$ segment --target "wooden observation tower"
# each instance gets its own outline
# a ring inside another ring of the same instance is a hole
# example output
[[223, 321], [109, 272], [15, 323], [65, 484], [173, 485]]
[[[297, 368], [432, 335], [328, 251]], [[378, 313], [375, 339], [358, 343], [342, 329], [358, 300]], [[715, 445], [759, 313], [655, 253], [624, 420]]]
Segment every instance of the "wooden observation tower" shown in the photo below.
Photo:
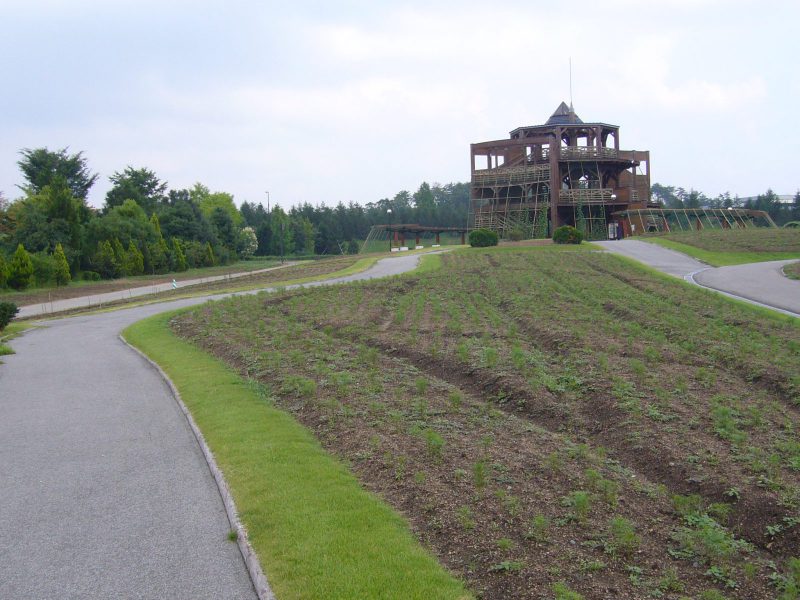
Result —
[[606, 239], [613, 212], [649, 208], [650, 198], [649, 151], [620, 149], [619, 126], [598, 122], [584, 123], [571, 107], [562, 102], [545, 124], [515, 128], [507, 139], [471, 144], [471, 183], [470, 226], [490, 228], [506, 238], [516, 229], [524, 238], [548, 237], [555, 227], [566, 224], [583, 228], [590, 239]]

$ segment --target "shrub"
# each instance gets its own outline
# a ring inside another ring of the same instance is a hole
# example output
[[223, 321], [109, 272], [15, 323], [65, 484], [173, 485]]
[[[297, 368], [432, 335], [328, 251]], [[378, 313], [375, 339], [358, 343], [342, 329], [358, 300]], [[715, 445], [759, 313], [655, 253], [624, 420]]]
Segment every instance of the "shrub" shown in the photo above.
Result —
[[580, 244], [582, 241], [584, 236], [579, 230], [571, 226], [566, 225], [555, 229], [553, 236], [553, 241], [558, 244]]
[[525, 237], [525, 233], [522, 229], [517, 227], [511, 230], [508, 235], [508, 238], [513, 241], [522, 241]]
[[499, 243], [499, 238], [497, 233], [493, 231], [483, 228], [473, 230], [469, 234], [469, 244], [473, 247], [484, 247], [495, 246]]
[[26, 288], [32, 283], [34, 271], [33, 263], [29, 254], [25, 249], [23, 245], [19, 244], [11, 259], [9, 267], [8, 285], [15, 289], [21, 290]]
[[100, 274], [94, 271], [87, 270], [81, 273], [81, 278], [85, 281], [97, 281], [101, 280]]
[[18, 309], [15, 303], [9, 302], [0, 302], [0, 331], [4, 330], [5, 328], [18, 312]]

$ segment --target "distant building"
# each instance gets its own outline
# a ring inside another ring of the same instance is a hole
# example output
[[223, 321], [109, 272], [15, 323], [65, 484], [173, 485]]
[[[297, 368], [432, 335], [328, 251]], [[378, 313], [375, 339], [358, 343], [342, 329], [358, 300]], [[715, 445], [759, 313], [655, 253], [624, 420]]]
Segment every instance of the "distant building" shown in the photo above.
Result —
[[555, 227], [566, 224], [582, 227], [590, 239], [607, 238], [609, 223], [613, 222], [612, 213], [633, 208], [648, 208], [650, 197], [649, 151], [620, 149], [619, 127], [601, 122], [584, 123], [571, 107], [562, 102], [545, 124], [515, 128], [507, 139], [471, 144], [471, 185], [470, 226], [491, 228], [503, 237], [516, 234], [525, 237], [548, 237]]

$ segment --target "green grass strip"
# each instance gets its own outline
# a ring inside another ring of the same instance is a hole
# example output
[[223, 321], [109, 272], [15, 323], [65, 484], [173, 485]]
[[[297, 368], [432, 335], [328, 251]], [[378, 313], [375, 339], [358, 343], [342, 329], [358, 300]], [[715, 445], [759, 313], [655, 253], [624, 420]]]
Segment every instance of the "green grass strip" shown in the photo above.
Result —
[[273, 406], [265, 390], [247, 382], [221, 362], [171, 333], [167, 323], [176, 312], [157, 315], [126, 328], [123, 337], [159, 364], [174, 382], [206, 439], [232, 491], [239, 514], [273, 590], [279, 600], [304, 599], [451, 599], [470, 598], [462, 583], [446, 572], [412, 535], [404, 519], [374, 495], [364, 490], [345, 466], [325, 452], [313, 435], [289, 414]]
[[758, 262], [800, 258], [800, 253], [794, 252], [728, 252], [710, 251], [693, 246], [658, 237], [638, 238], [642, 241], [656, 244], [691, 256], [705, 263], [716, 267]]

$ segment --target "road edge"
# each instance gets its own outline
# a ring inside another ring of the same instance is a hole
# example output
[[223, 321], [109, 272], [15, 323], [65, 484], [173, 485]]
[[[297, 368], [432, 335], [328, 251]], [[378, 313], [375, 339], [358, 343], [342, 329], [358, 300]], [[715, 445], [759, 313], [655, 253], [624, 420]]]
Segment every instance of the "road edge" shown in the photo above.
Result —
[[159, 374], [170, 390], [173, 397], [183, 413], [201, 450], [216, 485], [224, 506], [226, 514], [233, 530], [237, 532], [237, 544], [243, 559], [252, 584], [259, 600], [277, 600], [269, 585], [266, 575], [263, 571], [257, 556], [249, 541], [247, 532], [241, 522], [229, 487], [221, 470], [218, 466], [212, 451], [207, 444], [203, 435], [182, 399], [179, 391], [167, 374], [159, 365], [140, 350], [131, 344], [120, 334], [118, 338], [127, 346], [140, 356]]

